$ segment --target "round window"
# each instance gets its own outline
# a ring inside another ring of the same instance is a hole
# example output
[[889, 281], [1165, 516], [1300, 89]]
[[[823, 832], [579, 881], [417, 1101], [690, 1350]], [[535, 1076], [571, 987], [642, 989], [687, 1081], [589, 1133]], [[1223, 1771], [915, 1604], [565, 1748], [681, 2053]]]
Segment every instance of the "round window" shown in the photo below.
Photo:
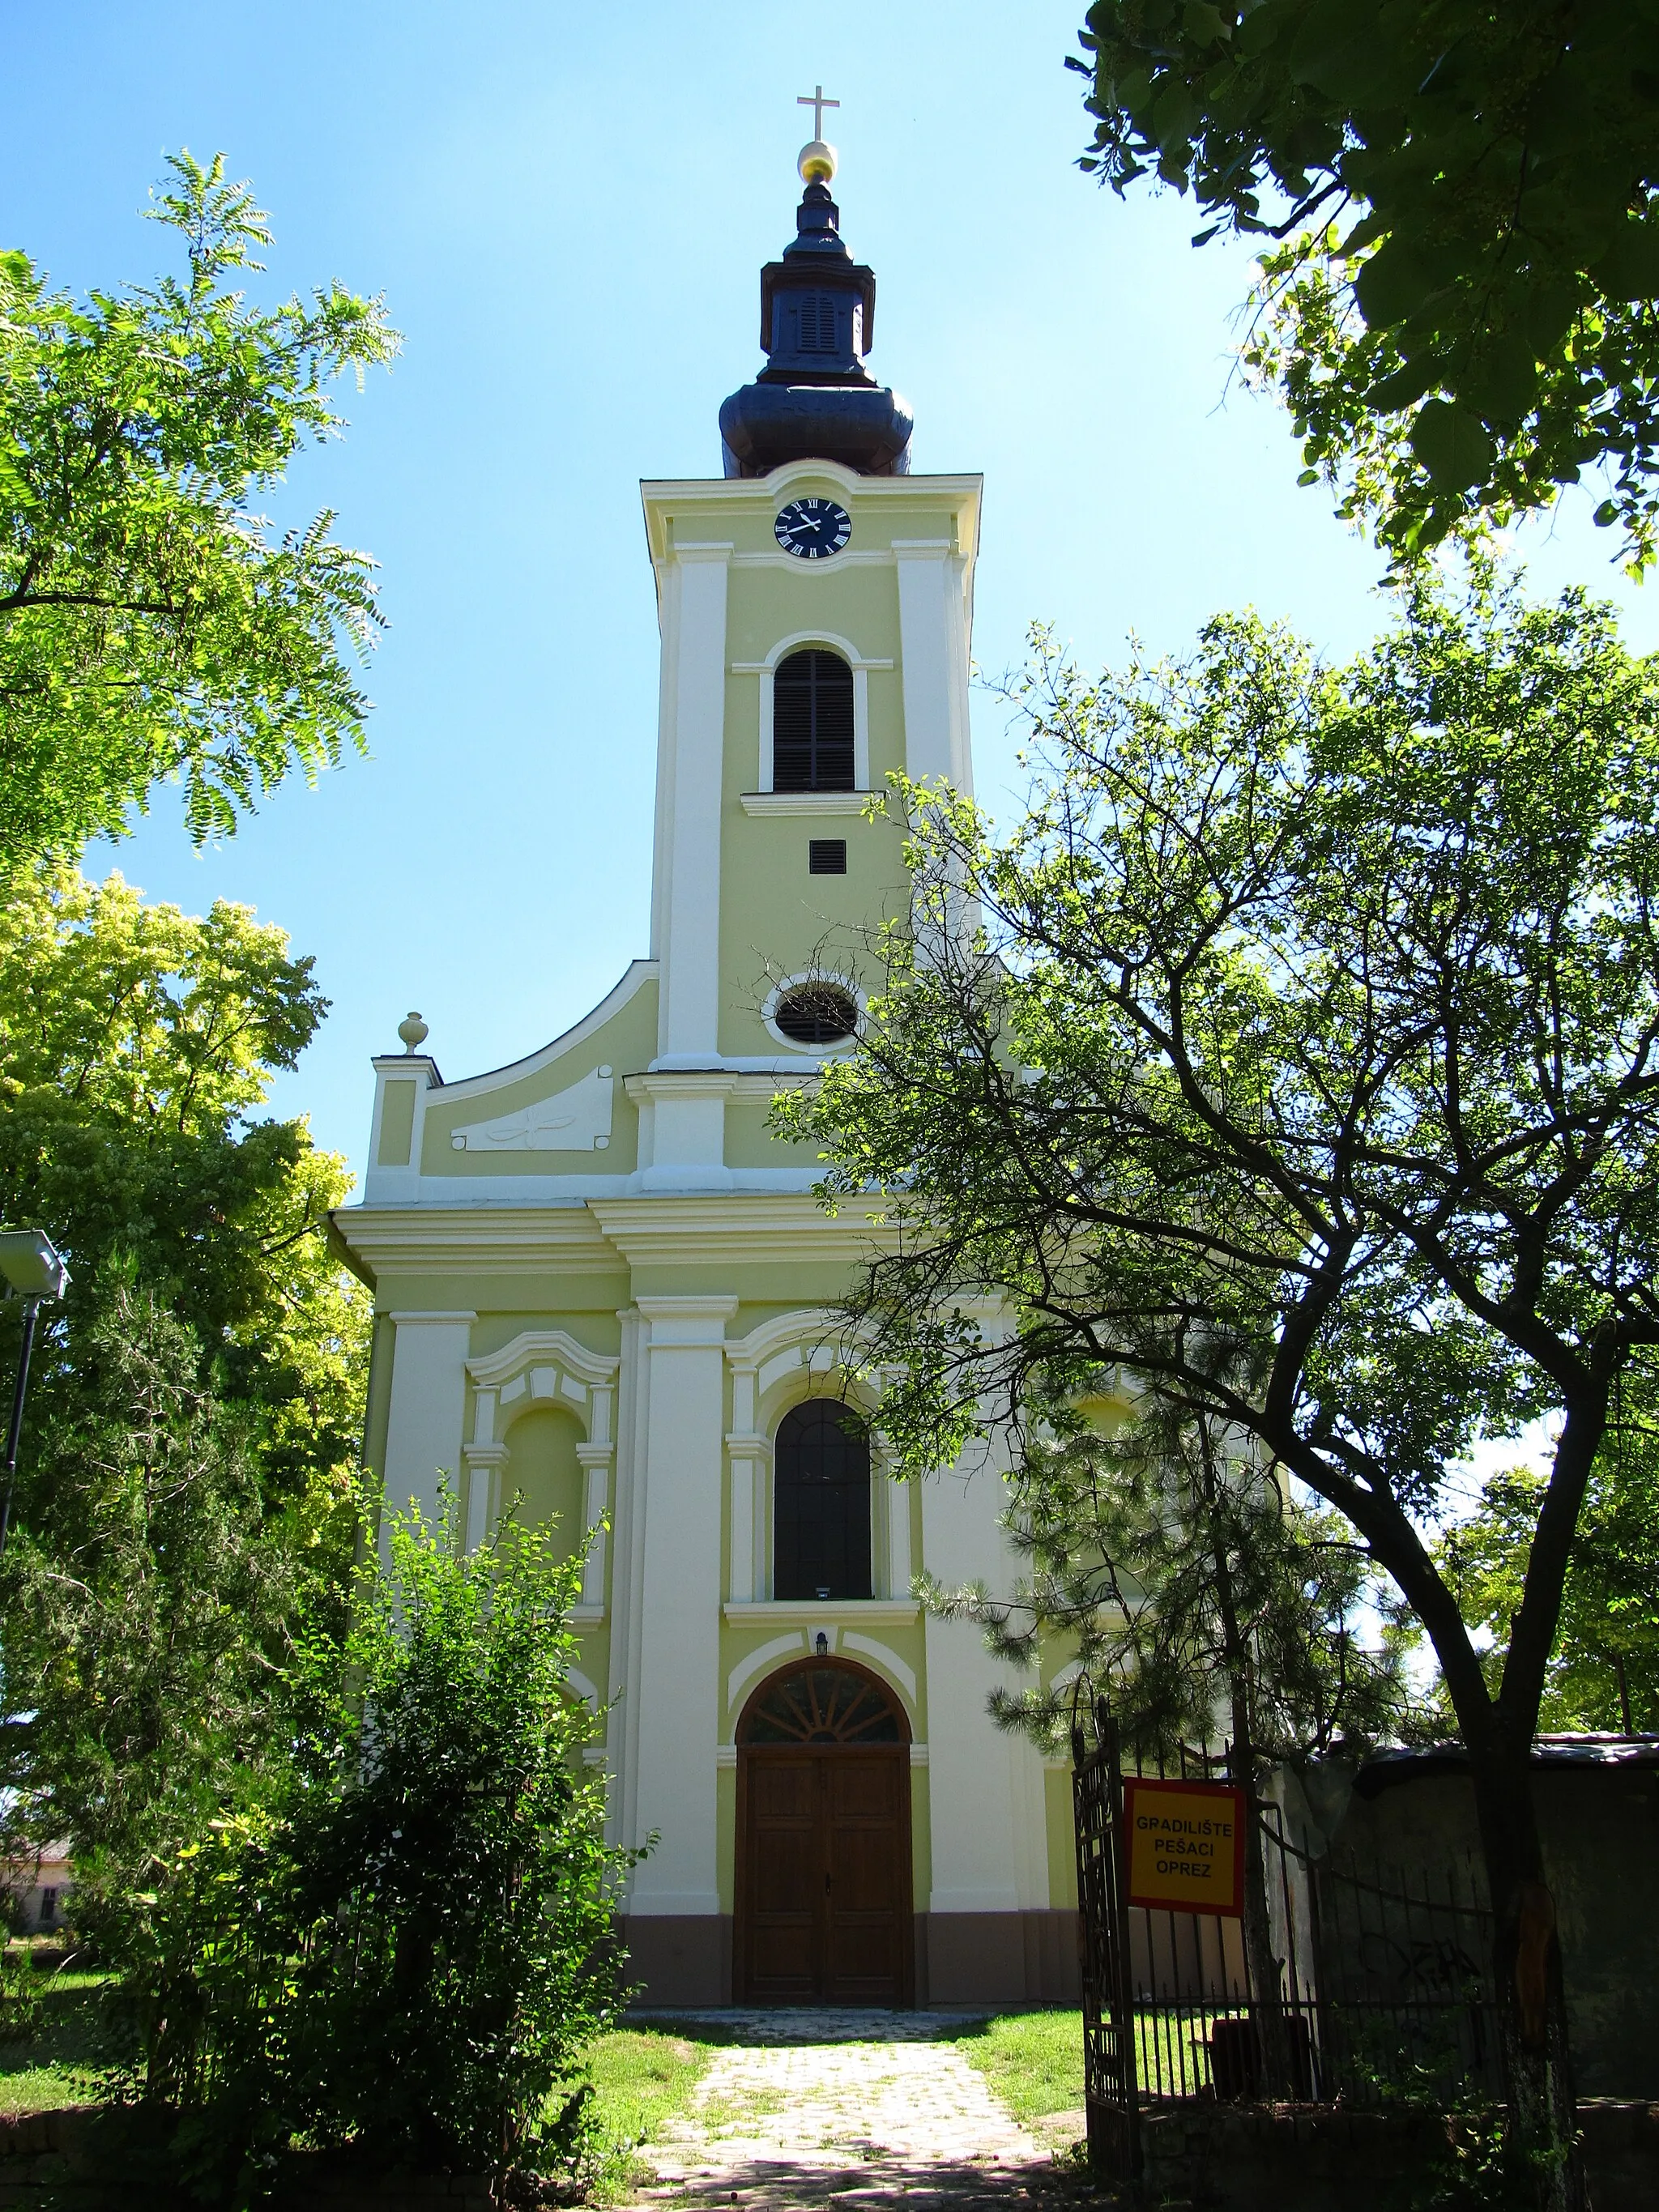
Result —
[[778, 1030], [795, 1043], [816, 1047], [836, 1042], [853, 1036], [857, 1026], [858, 1006], [850, 990], [835, 983], [815, 981], [794, 986], [781, 994], [773, 1010], [772, 1019]]

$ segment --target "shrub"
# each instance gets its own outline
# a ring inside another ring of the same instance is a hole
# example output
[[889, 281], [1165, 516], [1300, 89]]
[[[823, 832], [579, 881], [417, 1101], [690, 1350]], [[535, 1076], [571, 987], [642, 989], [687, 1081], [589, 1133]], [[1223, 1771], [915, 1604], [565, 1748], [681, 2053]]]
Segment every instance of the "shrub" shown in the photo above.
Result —
[[556, 1562], [545, 1534], [507, 1522], [471, 1557], [458, 1557], [453, 1515], [434, 1528], [412, 1512], [390, 1522], [385, 1562], [364, 1565], [347, 1639], [305, 1655], [304, 1732], [274, 1805], [222, 1820], [176, 1857], [158, 1892], [129, 1981], [143, 2057], [135, 2089], [181, 2113], [178, 2147], [204, 2197], [246, 2188], [291, 2139], [356, 2148], [368, 2163], [455, 2170], [545, 2172], [579, 2156], [587, 2130], [584, 2049], [617, 2014], [623, 1996], [605, 1893], [606, 1875], [629, 1857], [603, 1842], [604, 1783], [581, 1759], [595, 1722], [568, 1686], [580, 1561]]

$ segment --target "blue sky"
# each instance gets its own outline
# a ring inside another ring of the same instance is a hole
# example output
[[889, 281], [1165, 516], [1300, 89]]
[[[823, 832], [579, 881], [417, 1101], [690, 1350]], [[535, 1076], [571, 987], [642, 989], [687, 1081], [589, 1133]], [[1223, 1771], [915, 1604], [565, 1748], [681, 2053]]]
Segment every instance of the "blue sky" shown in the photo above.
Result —
[[[1340, 655], [1381, 626], [1376, 557], [1334, 521], [1322, 491], [1300, 489], [1287, 421], [1227, 381], [1247, 263], [1222, 245], [1191, 252], [1192, 210], [1170, 198], [1104, 197], [1071, 165], [1084, 140], [1080, 79], [1063, 70], [1079, 8], [842, 0], [832, 11], [738, 0], [718, 6], [573, 7], [560, 0], [283, 0], [283, 4], [0, 0], [12, 97], [0, 160], [0, 246], [22, 245], [70, 288], [149, 277], [167, 240], [137, 214], [168, 150], [225, 151], [275, 216], [272, 291], [339, 279], [385, 295], [406, 344], [394, 371], [347, 395], [348, 440], [300, 463], [276, 511], [337, 507], [339, 535], [377, 556], [391, 628], [370, 671], [373, 759], [280, 794], [231, 842], [195, 854], [168, 793], [112, 859], [149, 894], [198, 910], [218, 895], [251, 903], [314, 956], [332, 1015], [273, 1106], [310, 1114], [319, 1140], [361, 1161], [372, 1091], [367, 1061], [416, 1006], [451, 1078], [515, 1058], [579, 1018], [647, 943], [657, 636], [636, 487], [641, 477], [718, 473], [718, 404], [757, 368], [757, 270], [792, 234], [803, 91], [834, 94], [844, 232], [880, 281], [875, 369], [914, 404], [915, 466], [987, 475], [975, 653], [988, 672], [1013, 662], [1031, 618], [1048, 619], [1086, 659], [1111, 659], [1129, 634], [1178, 650], [1212, 611], [1250, 602]], [[1659, 599], [1622, 583], [1582, 499], [1521, 542], [1538, 590], [1582, 579], [1620, 602], [1633, 644], [1659, 646]], [[1017, 779], [1002, 708], [985, 696], [975, 710], [981, 795], [1006, 803]]]

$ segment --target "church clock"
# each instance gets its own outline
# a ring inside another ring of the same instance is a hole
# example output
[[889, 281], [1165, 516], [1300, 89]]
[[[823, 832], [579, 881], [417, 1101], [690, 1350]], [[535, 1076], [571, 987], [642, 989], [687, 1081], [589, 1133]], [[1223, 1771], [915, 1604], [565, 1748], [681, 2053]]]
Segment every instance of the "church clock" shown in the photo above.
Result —
[[775, 520], [775, 535], [781, 548], [796, 557], [815, 560], [840, 552], [849, 542], [852, 528], [850, 518], [842, 507], [830, 499], [806, 497], [790, 501], [781, 509]]

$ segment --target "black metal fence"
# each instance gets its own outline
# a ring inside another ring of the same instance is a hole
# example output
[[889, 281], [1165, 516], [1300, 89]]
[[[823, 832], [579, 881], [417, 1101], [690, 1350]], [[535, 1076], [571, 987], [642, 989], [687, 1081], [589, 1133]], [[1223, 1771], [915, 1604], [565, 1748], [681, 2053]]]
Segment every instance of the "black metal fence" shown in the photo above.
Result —
[[[1123, 1881], [1121, 1770], [1115, 1727], [1103, 1709], [1094, 1750], [1074, 1736], [1074, 1779], [1090, 2146], [1093, 2162], [1106, 2173], [1132, 2174], [1138, 2166], [1136, 2112], [1145, 2106], [1185, 2099], [1253, 2100], [1271, 2098], [1376, 2107], [1409, 2099], [1499, 2094], [1498, 2011], [1491, 1972], [1492, 1923], [1478, 1866], [1468, 1860], [1425, 1871], [1362, 1863], [1299, 1826], [1292, 1811], [1270, 1797], [1257, 1813], [1273, 1974], [1256, 1987], [1237, 1919], [1127, 1906]], [[1169, 1762], [1137, 1762], [1137, 1771], [1166, 1778], [1231, 1780], [1229, 1754], [1199, 1747]]]

